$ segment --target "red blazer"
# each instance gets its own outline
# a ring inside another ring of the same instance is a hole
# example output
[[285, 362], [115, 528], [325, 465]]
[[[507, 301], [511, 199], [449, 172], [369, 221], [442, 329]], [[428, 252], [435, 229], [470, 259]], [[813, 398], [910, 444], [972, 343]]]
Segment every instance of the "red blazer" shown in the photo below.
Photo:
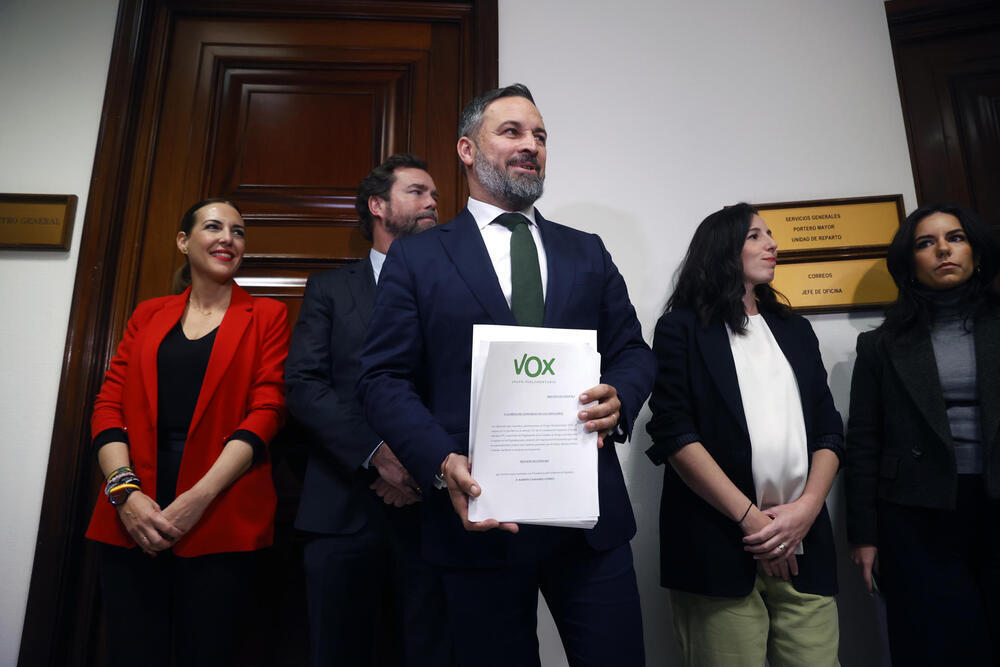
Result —
[[[230, 436], [238, 429], [247, 429], [269, 443], [285, 419], [283, 371], [289, 338], [286, 306], [268, 298], [254, 298], [234, 283], [230, 305], [218, 330], [184, 448], [177, 486], [178, 495], [192, 487], [215, 462]], [[157, 479], [157, 353], [162, 340], [181, 318], [190, 290], [180, 295], [156, 298], [141, 303], [133, 314], [97, 397], [91, 423], [93, 435], [114, 427], [127, 430], [131, 462], [147, 494], [154, 497]], [[198, 523], [172, 547], [176, 555], [188, 557], [212, 553], [258, 549], [272, 544], [276, 500], [269, 461], [255, 464], [212, 502]], [[97, 541], [128, 547], [135, 545], [101, 490], [86, 536]]]

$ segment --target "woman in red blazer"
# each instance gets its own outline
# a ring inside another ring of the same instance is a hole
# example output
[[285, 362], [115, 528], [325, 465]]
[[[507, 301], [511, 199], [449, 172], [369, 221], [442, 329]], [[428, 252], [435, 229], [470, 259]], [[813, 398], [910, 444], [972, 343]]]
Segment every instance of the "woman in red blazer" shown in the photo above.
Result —
[[191, 285], [183, 294], [152, 299], [137, 306], [98, 395], [92, 419], [92, 435], [106, 483], [86, 534], [100, 543], [100, 567], [110, 664], [145, 665], [176, 665], [230, 664], [235, 660], [241, 615], [250, 605], [257, 550], [271, 545], [276, 498], [265, 448], [282, 424], [285, 415], [283, 373], [288, 341], [286, 306], [274, 300], [252, 297], [233, 282], [245, 248], [245, 228], [239, 210], [229, 201], [214, 199], [197, 203], [183, 216], [176, 246], [188, 257], [184, 271]]

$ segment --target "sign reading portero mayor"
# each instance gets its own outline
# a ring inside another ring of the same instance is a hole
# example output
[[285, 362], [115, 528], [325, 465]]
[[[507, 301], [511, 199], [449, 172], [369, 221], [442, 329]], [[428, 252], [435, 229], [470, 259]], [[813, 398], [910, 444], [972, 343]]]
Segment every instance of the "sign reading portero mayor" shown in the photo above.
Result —
[[767, 224], [779, 246], [779, 252], [807, 252], [833, 249], [884, 246], [889, 244], [899, 224], [899, 212], [894, 198], [886, 198], [882, 201], [834, 202], [804, 202], [798, 205], [761, 205], [758, 212]]

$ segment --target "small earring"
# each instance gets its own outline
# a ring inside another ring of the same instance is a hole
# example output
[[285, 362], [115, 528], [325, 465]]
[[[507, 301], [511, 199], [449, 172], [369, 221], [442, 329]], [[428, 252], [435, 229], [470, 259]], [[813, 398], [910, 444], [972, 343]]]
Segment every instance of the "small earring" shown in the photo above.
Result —
[[186, 248], [182, 249], [181, 250], [182, 254], [185, 254], [185, 256], [188, 252]]
[[974, 271], [977, 275], [981, 275], [982, 271], [982, 269], [981, 264], [977, 264], [975, 267]]

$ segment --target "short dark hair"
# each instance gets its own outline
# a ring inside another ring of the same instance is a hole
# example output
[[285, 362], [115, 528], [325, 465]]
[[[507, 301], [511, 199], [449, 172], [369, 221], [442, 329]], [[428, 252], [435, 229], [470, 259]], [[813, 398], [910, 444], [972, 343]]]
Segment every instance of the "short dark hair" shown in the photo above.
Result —
[[467, 137], [474, 139], [481, 126], [485, 109], [493, 102], [504, 97], [522, 97], [534, 104], [534, 100], [530, 91], [524, 84], [516, 83], [504, 87], [493, 89], [479, 95], [467, 104], [460, 117], [458, 131], [458, 138]]
[[[224, 204], [233, 208], [242, 218], [242, 212], [238, 206], [230, 200], [223, 198], [207, 198], [194, 204], [183, 214], [179, 226], [179, 230], [190, 236], [193, 229], [197, 212], [204, 207], [214, 204]], [[173, 275], [171, 289], [174, 294], [179, 294], [191, 285], [191, 273], [190, 264], [186, 261]]]
[[368, 204], [370, 196], [377, 196], [382, 199], [388, 201], [390, 191], [395, 181], [395, 170], [401, 168], [415, 168], [427, 171], [427, 165], [425, 161], [411, 153], [398, 153], [390, 156], [380, 164], [372, 169], [359, 185], [356, 200], [355, 207], [359, 217], [359, 227], [365, 239], [372, 241], [373, 220]]
[[[756, 210], [745, 202], [721, 209], [707, 216], [697, 227], [684, 259], [677, 273], [674, 290], [668, 301], [667, 310], [687, 308], [693, 311], [702, 327], [721, 322], [727, 324], [732, 331], [739, 334], [746, 333], [747, 319], [744, 303], [745, 283], [741, 253]], [[785, 299], [769, 284], [758, 284], [754, 289], [760, 310], [786, 315], [789, 307], [778, 298]]]
[[898, 289], [897, 300], [886, 309], [886, 317], [881, 327], [892, 334], [899, 334], [918, 324], [929, 324], [931, 316], [930, 306], [918, 283], [914, 258], [914, 237], [918, 224], [932, 214], [943, 213], [952, 215], [958, 219], [971, 247], [978, 267], [969, 280], [970, 290], [966, 305], [970, 307], [965, 316], [971, 315], [978, 306], [997, 297], [993, 284], [1000, 267], [1000, 245], [992, 230], [980, 220], [976, 214], [955, 204], [942, 202], [922, 206], [913, 211], [899, 227], [889, 247], [887, 254], [888, 269]]

